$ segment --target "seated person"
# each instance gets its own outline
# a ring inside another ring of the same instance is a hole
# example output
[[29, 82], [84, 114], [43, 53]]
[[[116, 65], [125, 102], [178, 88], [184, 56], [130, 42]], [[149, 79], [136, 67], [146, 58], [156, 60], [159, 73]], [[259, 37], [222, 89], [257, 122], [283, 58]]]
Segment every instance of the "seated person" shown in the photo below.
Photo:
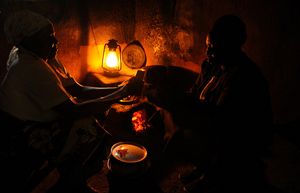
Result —
[[[167, 136], [171, 137], [168, 146], [175, 149], [187, 158], [196, 166], [195, 170], [182, 173], [179, 178], [186, 183], [185, 190], [189, 192], [201, 192], [220, 185], [223, 181], [223, 185], [242, 176], [255, 172], [259, 173], [265, 166], [259, 158], [260, 153], [273, 143], [272, 127], [273, 119], [268, 84], [262, 73], [257, 66], [241, 49], [247, 38], [245, 25], [238, 17], [231, 15], [225, 15], [217, 20], [206, 38], [206, 51], [207, 59], [202, 63], [198, 79], [188, 93], [182, 94], [175, 91], [171, 94], [164, 94], [165, 88], [158, 88], [148, 91], [148, 100], [161, 105], [166, 109], [167, 121], [171, 128], [166, 128]], [[159, 96], [171, 96], [165, 98]]]
[[87, 178], [101, 170], [104, 151], [107, 140], [112, 133], [103, 129], [92, 115], [105, 112], [116, 101], [142, 88], [143, 83], [134, 77], [122, 86], [110, 88], [99, 88], [82, 86], [75, 81], [62, 64], [56, 54], [58, 42], [51, 22], [41, 15], [30, 11], [21, 11], [13, 14], [7, 18], [4, 28], [8, 41], [14, 45], [8, 64], [8, 71], [2, 83], [0, 93], [0, 102], [1, 116], [6, 127], [1, 129], [2, 136], [6, 143], [11, 145], [7, 148], [17, 154], [30, 150], [31, 156], [35, 158], [44, 158], [56, 164], [61, 177], [58, 184], [62, 184], [65, 188], [80, 192], [84, 192], [81, 188], [85, 189]]

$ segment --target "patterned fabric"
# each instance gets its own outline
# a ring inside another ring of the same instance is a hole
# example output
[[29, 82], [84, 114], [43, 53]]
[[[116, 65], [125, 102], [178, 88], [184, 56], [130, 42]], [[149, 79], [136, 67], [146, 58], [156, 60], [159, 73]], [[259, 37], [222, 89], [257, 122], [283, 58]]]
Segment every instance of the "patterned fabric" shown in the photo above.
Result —
[[104, 151], [107, 141], [110, 137], [93, 116], [75, 120], [67, 119], [46, 123], [30, 122], [21, 120], [11, 116], [4, 112], [0, 111], [2, 123], [5, 123], [6, 127], [1, 129], [1, 157], [7, 157], [22, 154], [29, 151], [35, 153], [34, 157], [39, 156], [56, 163], [62, 162], [73, 156], [81, 165], [85, 165], [87, 161], [91, 158], [95, 151], [99, 148], [104, 148], [100, 152]]
[[54, 162], [59, 163], [69, 158], [74, 156], [78, 161], [82, 165], [86, 165], [85, 164], [100, 145], [106, 144], [105, 140], [107, 133], [103, 130], [94, 117], [90, 116], [85, 118], [79, 119], [74, 121], [70, 120], [64, 120], [50, 123], [44, 124], [45, 123], [33, 125], [34, 129], [27, 127], [22, 131], [26, 132], [26, 129], [32, 130], [29, 136], [28, 141], [28, 146], [37, 150], [43, 154], [47, 154], [47, 157], [50, 157], [50, 161]]
[[53, 163], [55, 163], [60, 174], [60, 181], [73, 186], [86, 182], [86, 179], [100, 171], [103, 166], [103, 161], [107, 156], [105, 148], [110, 137], [102, 128], [95, 119], [91, 117], [75, 120], [63, 120], [47, 123], [42, 123], [23, 121], [12, 116], [0, 110], [0, 120], [3, 125], [0, 130], [0, 164], [1, 162], [0, 172], [5, 178], [0, 182], [0, 186], [8, 187], [13, 192], [19, 192], [22, 187], [34, 170], [47, 160]]
[[5, 22], [4, 27], [4, 32], [6, 35], [8, 42], [14, 44], [12, 45], [17, 45], [26, 37], [28, 37], [38, 32], [43, 28], [50, 24], [51, 24], [51, 22], [43, 16], [39, 14], [30, 11], [24, 10], [22, 11], [16, 12], [9, 16]]

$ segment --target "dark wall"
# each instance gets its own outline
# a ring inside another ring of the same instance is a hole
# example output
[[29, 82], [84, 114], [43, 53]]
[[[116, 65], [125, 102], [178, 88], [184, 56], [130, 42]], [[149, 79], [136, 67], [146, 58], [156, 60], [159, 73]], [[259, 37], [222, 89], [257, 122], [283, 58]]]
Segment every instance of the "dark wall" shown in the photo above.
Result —
[[[300, 71], [298, 48], [300, 43], [298, 36], [300, 30], [299, 26], [300, 13], [298, 13], [299, 7], [296, 0], [279, 0], [275, 1], [267, 0], [263, 1], [257, 0], [213, 0], [155, 0], [151, 1], [145, 0], [86, 0], [40, 0], [24, 1], [1, 0], [0, 4], [1, 26], [3, 30], [3, 22], [7, 14], [22, 9], [29, 9], [43, 14], [53, 22], [56, 32], [57, 38], [60, 42], [58, 54], [68, 70], [79, 81], [83, 80], [89, 69], [83, 47], [88, 46], [103, 45], [110, 39], [117, 39], [120, 44], [126, 44], [135, 39], [140, 41], [146, 50], [147, 58], [147, 65], [165, 65], [180, 66], [198, 72], [199, 65], [205, 57], [205, 38], [207, 33], [215, 20], [225, 14], [233, 14], [239, 16], [246, 24], [248, 35], [248, 39], [243, 49], [257, 64], [268, 79], [271, 92], [275, 123], [282, 123], [289, 122], [300, 117], [300, 104], [299, 100], [300, 90], [300, 83], [298, 79]], [[1, 81], [6, 71], [5, 64], [11, 45], [7, 44], [1, 30], [0, 38], [1, 44], [0, 68]]]

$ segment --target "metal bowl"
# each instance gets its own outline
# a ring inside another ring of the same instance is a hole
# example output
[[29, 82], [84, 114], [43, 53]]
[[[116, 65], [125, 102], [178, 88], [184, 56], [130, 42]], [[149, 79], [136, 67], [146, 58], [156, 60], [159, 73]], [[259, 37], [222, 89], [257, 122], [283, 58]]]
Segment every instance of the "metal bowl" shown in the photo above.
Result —
[[150, 166], [150, 160], [147, 155], [148, 155], [146, 148], [139, 144], [132, 142], [118, 142], [111, 147], [111, 151], [108, 160], [108, 169], [113, 173], [119, 176], [130, 177], [132, 177], [137, 176], [146, 171]]

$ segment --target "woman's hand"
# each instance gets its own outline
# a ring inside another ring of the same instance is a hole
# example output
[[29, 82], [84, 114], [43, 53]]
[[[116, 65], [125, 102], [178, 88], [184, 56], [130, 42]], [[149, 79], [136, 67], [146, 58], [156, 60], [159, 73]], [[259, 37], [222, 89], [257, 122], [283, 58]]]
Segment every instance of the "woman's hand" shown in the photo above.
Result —
[[126, 92], [126, 95], [134, 95], [140, 93], [143, 87], [144, 83], [144, 81], [139, 78], [135, 76], [131, 78], [127, 81], [126, 82], [124, 86], [126, 88], [124, 88]]

